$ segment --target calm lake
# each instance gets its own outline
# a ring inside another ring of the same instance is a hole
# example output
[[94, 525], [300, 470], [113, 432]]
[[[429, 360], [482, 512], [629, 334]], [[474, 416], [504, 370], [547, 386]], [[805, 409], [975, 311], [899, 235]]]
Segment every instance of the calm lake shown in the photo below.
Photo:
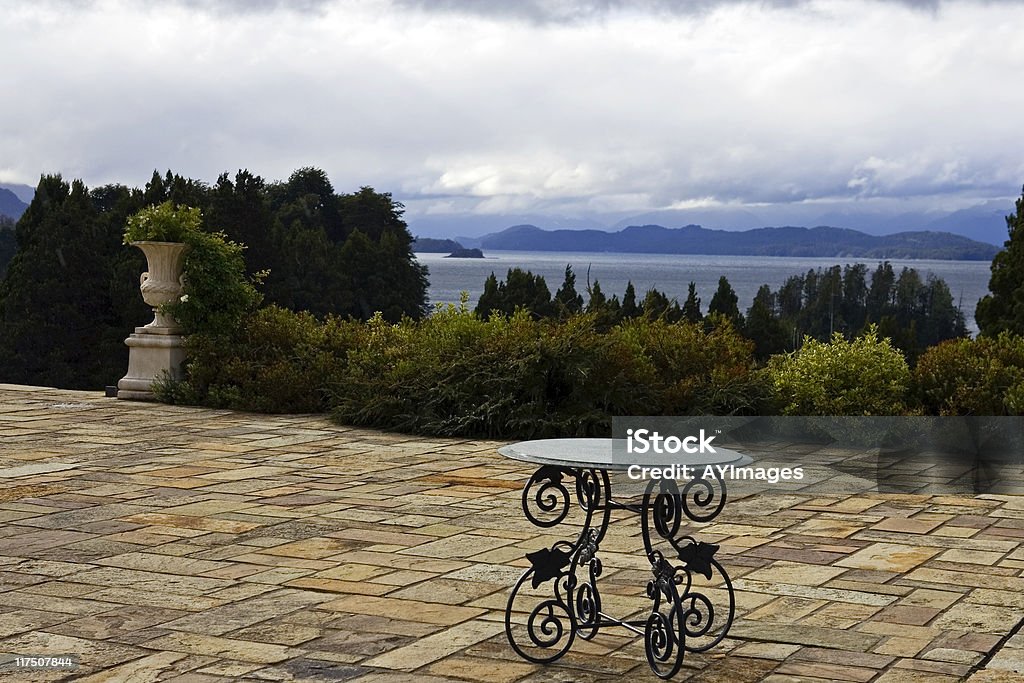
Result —
[[[648, 288], [654, 287], [681, 301], [685, 299], [689, 282], [694, 281], [705, 312], [717, 287], [719, 276], [725, 275], [737, 293], [741, 310], [745, 313], [760, 286], [767, 283], [774, 291], [789, 277], [813, 269], [864, 262], [871, 272], [879, 265], [879, 260], [855, 259], [741, 256], [716, 256], [557, 252], [485, 251], [486, 259], [446, 259], [443, 254], [417, 253], [418, 260], [429, 267], [429, 295], [431, 303], [458, 303], [461, 290], [469, 292], [471, 307], [475, 305], [482, 292], [485, 279], [493, 271], [501, 280], [509, 268], [519, 267], [544, 276], [553, 295], [562, 282], [566, 264], [571, 264], [577, 276], [577, 290], [584, 295], [589, 270], [590, 281], [599, 281], [603, 292], [608, 296], [616, 294], [621, 298], [628, 281], [632, 281], [640, 299]], [[925, 277], [930, 273], [945, 280], [962, 309], [969, 329], [976, 333], [974, 311], [978, 300], [987, 293], [991, 264], [986, 261], [910, 260], [891, 260], [897, 274], [904, 266], [915, 268]]]

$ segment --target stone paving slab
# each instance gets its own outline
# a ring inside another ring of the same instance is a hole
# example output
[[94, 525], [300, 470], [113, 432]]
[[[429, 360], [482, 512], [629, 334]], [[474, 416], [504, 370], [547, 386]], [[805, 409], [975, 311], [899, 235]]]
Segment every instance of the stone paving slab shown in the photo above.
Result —
[[[494, 682], [656, 680], [644, 662], [642, 642], [624, 632], [604, 631], [550, 667], [529, 664], [512, 653], [502, 632], [508, 590], [525, 567], [525, 553], [549, 547], [573, 526], [541, 531], [522, 518], [520, 488], [533, 471], [496, 455], [499, 442], [400, 435], [334, 425], [321, 416], [271, 416], [118, 401], [94, 393], [0, 385], [0, 654], [79, 656], [76, 671], [29, 671], [0, 663], [0, 681], [223, 681]], [[729, 638], [710, 652], [689, 656], [676, 681], [968, 681], [978, 683], [1024, 680], [1024, 497], [874, 494], [832, 496], [785, 493], [733, 500], [715, 522], [700, 529], [701, 538], [721, 545], [720, 558], [737, 586], [737, 618]], [[614, 521], [602, 546], [604, 602], [609, 611], [643, 617], [648, 569], [634, 520]]]

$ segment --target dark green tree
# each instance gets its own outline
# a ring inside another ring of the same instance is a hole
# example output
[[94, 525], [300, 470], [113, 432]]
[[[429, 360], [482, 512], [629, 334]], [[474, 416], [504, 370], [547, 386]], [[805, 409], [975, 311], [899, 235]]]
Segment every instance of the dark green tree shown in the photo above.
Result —
[[725, 276], [721, 276], [719, 280], [718, 287], [710, 302], [708, 310], [709, 314], [719, 314], [734, 323], [738, 328], [742, 328], [742, 317], [739, 311], [738, 304], [738, 298], [736, 294], [728, 280]]
[[559, 317], [567, 317], [581, 312], [583, 308], [583, 298], [577, 291], [575, 285], [576, 277], [572, 269], [571, 265], [566, 265], [564, 279], [563, 283], [556, 293], [553, 302]]
[[17, 249], [17, 242], [15, 234], [15, 221], [8, 216], [0, 215], [0, 281], [6, 272], [9, 263]]
[[69, 184], [58, 175], [42, 177], [32, 202], [16, 226], [18, 249], [0, 287], [0, 381], [64, 387], [95, 389], [116, 381], [126, 368], [127, 351], [122, 344], [128, 330], [114, 336], [109, 330], [120, 322], [111, 305], [111, 266], [117, 235], [104, 234], [107, 224], [99, 216], [86, 187], [79, 180]]
[[269, 270], [273, 271], [280, 256], [279, 245], [274, 242], [274, 218], [265, 181], [247, 170], [239, 170], [233, 180], [225, 173], [220, 175], [217, 181], [210, 190], [208, 208], [205, 213], [205, 223], [225, 233], [230, 239], [246, 246], [245, 256], [247, 272], [251, 274], [260, 271]]
[[493, 270], [485, 281], [484, 290], [475, 309], [475, 314], [484, 319], [488, 319], [493, 311], [497, 311], [501, 312], [502, 307], [501, 294], [499, 290], [499, 283]]
[[599, 283], [596, 279], [592, 285], [588, 286], [588, 301], [585, 311], [595, 317], [595, 328], [600, 331], [606, 331], [619, 322], [621, 315], [620, 305], [617, 296], [608, 299], [602, 290]]
[[690, 322], [697, 323], [703, 321], [703, 315], [700, 309], [701, 300], [697, 295], [694, 281], [689, 282], [687, 297], [682, 308], [683, 318]]
[[608, 299], [603, 293], [600, 286], [599, 281], [595, 280], [593, 284], [588, 289], [588, 301], [586, 309], [587, 313], [602, 311], [608, 306]]
[[682, 310], [679, 306], [678, 301], [669, 297], [655, 288], [646, 291], [642, 304], [643, 315], [651, 320], [659, 319], [663, 319], [669, 322], [677, 322], [683, 318], [683, 314]]
[[759, 360], [766, 360], [769, 356], [785, 351], [789, 335], [784, 325], [776, 315], [775, 295], [771, 292], [770, 287], [766, 284], [760, 287], [747, 313], [744, 329], [744, 335], [755, 343], [755, 357]]
[[628, 319], [637, 317], [643, 312], [637, 303], [636, 292], [634, 286], [629, 280], [622, 300], [621, 309], [621, 315], [623, 319]]
[[880, 264], [873, 274], [866, 300], [867, 309], [866, 313], [868, 321], [880, 321], [882, 317], [891, 313], [894, 305], [894, 294], [896, 275], [890, 263], [887, 261]]
[[844, 324], [844, 330], [850, 333], [856, 333], [863, 329], [866, 323], [868, 286], [867, 285], [867, 266], [861, 263], [848, 265], [844, 268], [842, 278], [842, 289], [839, 301], [839, 316]]
[[536, 318], [553, 317], [555, 313], [550, 292], [542, 275], [535, 275], [530, 271], [516, 267], [508, 270], [505, 281], [496, 281], [496, 286], [490, 283], [494, 273], [485, 283], [485, 290], [475, 310], [478, 315], [485, 318], [496, 312], [511, 316], [520, 307], [529, 312]]
[[1019, 335], [1024, 335], [1024, 188], [1022, 188], [1022, 197], [1016, 200], [1014, 213], [1006, 217], [1008, 238], [1004, 243], [1004, 249], [996, 254], [992, 262], [989, 289], [990, 293], [978, 302], [975, 318], [983, 335], [994, 336], [1003, 331], [1007, 331]]
[[[396, 321], [403, 315], [418, 318], [426, 314], [427, 269], [416, 261], [411, 249], [412, 237], [403, 218], [404, 207], [387, 193], [378, 193], [368, 186], [348, 195], [337, 195], [323, 170], [305, 167], [293, 173], [287, 182], [274, 184], [266, 189], [273, 232], [265, 258], [260, 257], [260, 266], [271, 270], [264, 287], [267, 302], [323, 315], [328, 313], [365, 319], [380, 309], [387, 320]], [[265, 224], [267, 219], [258, 200], [258, 182], [249, 178], [236, 179], [231, 195]], [[227, 183], [219, 183], [228, 194]]]

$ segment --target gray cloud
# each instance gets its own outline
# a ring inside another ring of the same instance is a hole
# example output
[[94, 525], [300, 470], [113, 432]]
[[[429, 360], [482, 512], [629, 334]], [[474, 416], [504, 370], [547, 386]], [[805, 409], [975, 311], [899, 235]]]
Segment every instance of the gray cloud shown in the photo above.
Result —
[[1023, 3], [944, 2], [938, 11], [908, 11], [905, 3], [751, 2], [706, 0], [675, 12], [676, 3], [592, 2], [516, 3], [392, 0], [216, 3], [211, 0], [74, 2], [25, 2], [10, 9], [0, 27], [0, 57], [23, 66], [0, 71], [0, 90], [18, 103], [0, 110], [0, 182], [34, 182], [40, 172], [59, 171], [89, 182], [144, 183], [153, 169], [170, 169], [212, 181], [221, 171], [247, 167], [274, 180], [305, 164], [321, 166], [341, 190], [370, 183], [407, 201], [410, 216], [546, 214], [596, 218], [663, 210], [752, 210], [772, 216], [841, 203], [894, 211], [942, 207], [947, 210], [1017, 194], [1024, 175], [1024, 143], [1018, 132], [1024, 92], [1013, 87], [1024, 67], [1024, 54], [1010, 49], [1024, 20]]
[[[579, 22], [605, 17], [611, 12], [655, 13], [677, 15], [699, 15], [732, 5], [747, 4], [769, 9], [788, 8], [812, 5], [814, 0], [564, 0], [520, 0], [512, 3], [507, 0], [394, 0], [396, 6], [432, 12], [451, 12], [498, 18], [509, 18], [533, 22], [538, 24]], [[899, 5], [927, 12], [936, 12], [946, 4], [971, 0], [872, 0], [877, 3]], [[984, 4], [1019, 3], [1023, 0], [972, 0]]]

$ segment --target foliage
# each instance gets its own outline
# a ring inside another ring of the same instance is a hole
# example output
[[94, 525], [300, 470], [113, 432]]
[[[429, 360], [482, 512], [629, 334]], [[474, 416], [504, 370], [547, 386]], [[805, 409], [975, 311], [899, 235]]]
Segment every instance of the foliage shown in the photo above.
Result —
[[776, 314], [776, 295], [772, 293], [768, 285], [762, 285], [755, 296], [752, 305], [748, 310], [744, 325], [744, 335], [753, 341], [755, 346], [754, 354], [758, 360], [763, 361], [772, 355], [782, 352], [786, 349], [786, 345], [789, 335], [785, 326]]
[[[366, 186], [353, 194], [337, 195], [321, 170], [301, 168], [287, 182], [269, 184], [245, 170], [230, 178], [224, 173], [213, 187], [172, 173], [155, 173], [142, 190], [112, 184], [88, 190], [81, 182], [68, 183], [59, 176], [43, 176], [32, 204], [11, 233], [6, 222], [0, 230], [0, 381], [94, 389], [116, 382], [128, 363], [124, 337], [151, 316], [140, 295], [137, 279], [146, 266], [141, 252], [123, 247], [124, 240], [192, 240], [195, 247], [186, 258], [186, 301], [170, 306], [189, 331], [216, 334], [232, 329], [259, 301], [252, 284], [266, 275], [266, 299], [270, 302], [311, 311], [322, 316], [333, 314], [367, 319], [380, 309], [387, 320], [425, 314], [426, 270], [414, 260], [400, 204]], [[224, 234], [201, 231], [201, 218]], [[251, 245], [243, 260], [240, 244]]]
[[806, 338], [802, 347], [796, 352], [771, 358], [765, 371], [767, 380], [774, 391], [782, 413], [786, 415], [899, 415], [905, 411], [910, 374], [905, 358], [886, 338], [879, 339], [875, 326], [870, 326], [861, 336], [850, 342], [837, 332], [828, 343]]
[[655, 288], [652, 288], [646, 292], [640, 307], [644, 317], [650, 320], [664, 320], [668, 322], [677, 322], [683, 318], [683, 313], [676, 299], [669, 297]]
[[[104, 186], [90, 193], [80, 181], [69, 183], [58, 175], [42, 177], [29, 207], [18, 222], [14, 232], [18, 248], [0, 285], [0, 381], [72, 388], [96, 388], [112, 383], [125, 372], [127, 353], [123, 340], [148, 310], [139, 297], [138, 275], [144, 268], [142, 254], [127, 254], [121, 243], [125, 217], [138, 207], [139, 198], [121, 186]], [[117, 278], [123, 274], [128, 278], [126, 287]]]
[[145, 207], [128, 218], [123, 241], [126, 245], [138, 241], [179, 242], [186, 242], [190, 235], [199, 231], [202, 224], [202, 218], [200, 209], [186, 206], [177, 207], [169, 200], [158, 205]]
[[[387, 378], [385, 391], [366, 381], [365, 391], [339, 403], [336, 416], [343, 420], [380, 425], [382, 420], [392, 428], [446, 434], [483, 434], [491, 436], [567, 436], [609, 433], [612, 414], [683, 414], [737, 410], [727, 389], [735, 366], [720, 363], [728, 331], [718, 332], [712, 340], [699, 328], [641, 319], [598, 335], [593, 315], [578, 315], [559, 323], [534, 320], [523, 311], [511, 317], [493, 316], [485, 322], [452, 307], [413, 328], [391, 330], [403, 343], [389, 348], [369, 348], [352, 355], [353, 368], [365, 364], [365, 378]], [[733, 332], [734, 350], [740, 355], [738, 373], [749, 382], [751, 362], [748, 350]], [[359, 383], [354, 371], [346, 385]]]
[[234, 202], [242, 202], [247, 212], [272, 225], [271, 234], [259, 251], [259, 267], [269, 269], [264, 291], [268, 302], [321, 315], [332, 314], [367, 319], [380, 310], [388, 321], [396, 322], [404, 316], [419, 318], [426, 313], [427, 269], [415, 261], [412, 249], [412, 237], [402, 216], [405, 208], [388, 193], [379, 193], [367, 186], [352, 194], [337, 194], [322, 170], [304, 167], [294, 172], [287, 182], [270, 185], [264, 189], [253, 181], [238, 177], [233, 185], [223, 181], [221, 191], [228, 198], [234, 193]]
[[716, 313], [722, 315], [736, 325], [742, 327], [743, 321], [738, 306], [738, 298], [727, 278], [723, 275], [719, 280], [718, 287], [709, 304], [708, 313], [712, 314]]
[[[550, 291], [543, 276], [534, 274], [530, 271], [516, 267], [508, 270], [506, 278], [500, 282], [492, 272], [485, 282], [484, 290], [475, 310], [476, 314], [485, 319], [494, 314], [511, 316], [519, 309], [523, 309], [535, 318], [556, 316], [557, 310], [552, 301]], [[567, 273], [571, 275], [571, 268]]]
[[697, 294], [695, 282], [691, 281], [688, 286], [688, 294], [682, 308], [683, 316], [688, 322], [698, 323], [703, 320], [703, 315], [700, 308], [701, 300]]
[[290, 311], [273, 305], [261, 309], [244, 319], [230, 335], [196, 334], [186, 338], [186, 382], [164, 384], [157, 389], [158, 397], [165, 402], [195, 404], [267, 412], [325, 412], [329, 407], [330, 387], [343, 381], [348, 352], [363, 345], [366, 335], [366, 328], [358, 322], [331, 317], [322, 322], [308, 313]]
[[567, 317], [579, 313], [583, 310], [583, 298], [577, 291], [575, 285], [576, 281], [576, 277], [570, 265], [566, 265], [564, 282], [557, 291], [553, 299], [553, 304], [559, 317]]
[[256, 288], [260, 274], [252, 278], [246, 276], [242, 245], [228, 240], [223, 233], [194, 231], [184, 238], [190, 246], [184, 261], [185, 282], [181, 299], [168, 305], [169, 312], [182, 325], [187, 335], [203, 333], [215, 336], [223, 336], [237, 327], [247, 315], [258, 307], [262, 299]]
[[943, 280], [930, 276], [924, 281], [915, 269], [905, 268], [897, 275], [889, 262], [880, 263], [868, 282], [866, 265], [858, 264], [814, 270], [789, 278], [773, 295], [773, 306], [763, 302], [758, 313], [762, 320], [746, 333], [759, 344], [759, 356], [793, 348], [784, 342], [782, 347], [777, 346], [782, 337], [772, 318], [782, 325], [786, 339], [808, 337], [826, 342], [837, 331], [849, 339], [859, 335], [871, 324], [877, 324], [880, 335], [892, 338], [893, 345], [903, 351], [911, 363], [927, 347], [947, 339], [965, 336], [967, 332], [962, 313], [954, 304], [951, 292]]
[[663, 319], [636, 319], [624, 322], [610, 333], [613, 338], [623, 340], [645, 369], [635, 374], [644, 377], [644, 384], [633, 388], [641, 399], [634, 414], [663, 415], [726, 414], [756, 414], [762, 408], [766, 393], [754, 369], [751, 344], [740, 336], [727, 320], [722, 319], [708, 329], [688, 322], [670, 323]]
[[17, 242], [15, 232], [15, 221], [7, 216], [0, 215], [0, 280], [5, 275], [7, 268], [17, 249]]
[[1004, 330], [1019, 335], [1024, 334], [1024, 189], [1021, 197], [1016, 201], [1014, 213], [1006, 217], [1008, 238], [1004, 244], [1004, 249], [996, 254], [992, 261], [989, 287], [990, 293], [981, 299], [978, 303], [975, 316], [982, 334], [995, 336]]
[[922, 355], [914, 371], [914, 388], [924, 409], [928, 414], [949, 415], [1024, 415], [1024, 339], [1020, 336], [1004, 332], [996, 336], [951, 340], [931, 348]]

